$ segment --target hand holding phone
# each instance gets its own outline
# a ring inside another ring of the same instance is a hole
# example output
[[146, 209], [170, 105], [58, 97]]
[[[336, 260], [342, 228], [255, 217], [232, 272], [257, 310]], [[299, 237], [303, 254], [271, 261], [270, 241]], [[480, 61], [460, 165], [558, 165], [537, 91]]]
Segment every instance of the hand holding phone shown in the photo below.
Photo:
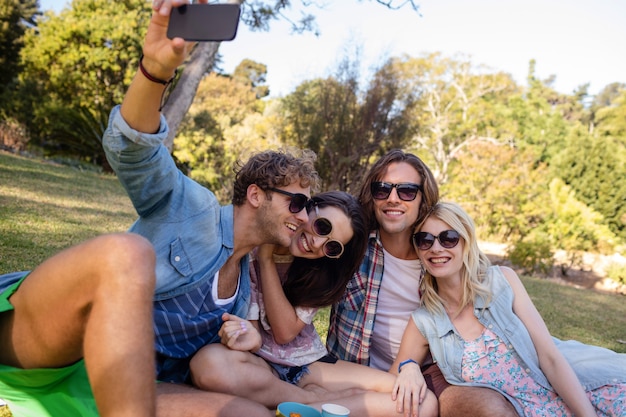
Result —
[[189, 4], [174, 8], [171, 11], [167, 34], [168, 39], [180, 37], [188, 41], [229, 41], [235, 38], [238, 26], [240, 14], [240, 5], [231, 3], [222, 3], [218, 4]]

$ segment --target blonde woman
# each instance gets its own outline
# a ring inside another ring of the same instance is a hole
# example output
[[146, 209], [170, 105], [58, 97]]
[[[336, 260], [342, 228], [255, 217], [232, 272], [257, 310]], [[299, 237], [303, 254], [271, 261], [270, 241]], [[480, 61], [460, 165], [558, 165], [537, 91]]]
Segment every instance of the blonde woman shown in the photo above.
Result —
[[506, 396], [520, 415], [581, 416], [626, 416], [626, 355], [573, 341], [564, 342], [552, 337], [516, 273], [510, 268], [490, 265], [488, 258], [479, 249], [473, 221], [458, 204], [442, 202], [434, 206], [413, 236], [413, 242], [426, 273], [420, 287], [423, 301], [419, 309], [414, 312], [405, 332], [395, 365], [406, 363], [398, 375], [395, 388], [399, 393], [408, 392], [415, 396], [425, 388], [419, 366], [412, 363], [423, 361], [429, 348], [448, 382], [455, 385], [490, 387]]

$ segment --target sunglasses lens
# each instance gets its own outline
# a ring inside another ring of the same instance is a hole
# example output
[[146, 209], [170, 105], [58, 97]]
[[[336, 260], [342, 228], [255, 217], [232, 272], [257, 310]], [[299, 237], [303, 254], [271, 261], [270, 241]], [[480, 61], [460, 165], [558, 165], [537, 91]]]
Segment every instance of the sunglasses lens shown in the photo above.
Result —
[[328, 219], [324, 218], [318, 218], [314, 221], [313, 225], [313, 229], [316, 234], [320, 236], [326, 236], [330, 234], [332, 230], [332, 225]]
[[441, 245], [445, 248], [449, 249], [455, 247], [459, 243], [460, 237], [459, 233], [454, 230], [448, 230], [439, 234], [438, 238]]
[[341, 255], [343, 251], [343, 247], [341, 243], [337, 241], [333, 240], [330, 240], [324, 244], [324, 252], [327, 257], [335, 258], [340, 256]]
[[303, 194], [296, 194], [291, 197], [291, 201], [289, 207], [290, 212], [293, 213], [298, 213], [303, 210], [306, 206], [308, 202], [308, 197]]
[[396, 189], [397, 189], [398, 196], [401, 200], [408, 201], [413, 201], [416, 197], [419, 190], [419, 188], [415, 185], [405, 184], [407, 185], [398, 185]]
[[381, 182], [373, 182], [371, 185], [371, 189], [372, 197], [379, 200], [388, 198], [393, 187], [389, 184]]
[[419, 232], [414, 235], [414, 242], [417, 248], [421, 250], [426, 250], [432, 247], [434, 243], [436, 237], [431, 234], [426, 232]]

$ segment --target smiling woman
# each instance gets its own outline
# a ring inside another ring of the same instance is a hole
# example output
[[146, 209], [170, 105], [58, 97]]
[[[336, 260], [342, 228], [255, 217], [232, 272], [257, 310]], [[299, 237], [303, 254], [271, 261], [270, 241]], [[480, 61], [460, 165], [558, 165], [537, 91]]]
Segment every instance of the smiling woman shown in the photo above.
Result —
[[[563, 342], [552, 337], [517, 274], [510, 268], [491, 265], [486, 255], [479, 249], [473, 219], [456, 203], [438, 202], [417, 229], [415, 240], [419, 257], [426, 271], [419, 289], [423, 295], [421, 305], [413, 314], [402, 339], [402, 344], [393, 367], [411, 360], [423, 361], [429, 351], [448, 382], [457, 386], [489, 386], [506, 397], [521, 415], [531, 415], [540, 409], [552, 415], [572, 412], [577, 415], [624, 415], [626, 411], [626, 354], [619, 354], [610, 350], [570, 340]], [[412, 381], [420, 376], [419, 367], [413, 366], [407, 373], [398, 371], [398, 383], [400, 392], [411, 388]], [[451, 230], [460, 237], [442, 241], [441, 235], [449, 236]]]

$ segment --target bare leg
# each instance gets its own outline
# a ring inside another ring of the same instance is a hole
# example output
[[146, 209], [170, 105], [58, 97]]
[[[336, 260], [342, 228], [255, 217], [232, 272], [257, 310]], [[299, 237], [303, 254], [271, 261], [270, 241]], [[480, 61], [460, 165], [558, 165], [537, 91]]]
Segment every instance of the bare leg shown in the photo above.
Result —
[[[312, 383], [332, 391], [353, 388], [361, 389], [370, 391], [358, 395], [354, 395], [334, 400], [333, 403], [343, 405], [351, 410], [351, 415], [367, 417], [382, 417], [391, 416], [397, 413], [403, 414], [404, 409], [391, 399], [391, 392], [396, 379], [395, 375], [362, 365], [341, 360], [334, 364], [321, 362], [316, 362], [310, 365], [310, 374], [303, 377], [301, 385]], [[420, 406], [418, 412], [410, 415], [418, 415], [422, 417], [436, 417], [438, 413], [438, 405], [436, 396], [429, 390], [426, 397]], [[310, 403], [321, 410], [322, 403]]]
[[[368, 392], [338, 399], [333, 400], [332, 403], [343, 405], [350, 410], [350, 416], [367, 417], [414, 416], [425, 417], [438, 417], [438, 407], [437, 400], [433, 393], [429, 391], [424, 401], [420, 406], [416, 413], [409, 414], [409, 410], [399, 412], [396, 402], [391, 400], [391, 393]], [[324, 402], [309, 403], [320, 411]], [[470, 417], [470, 414], [465, 415]]]
[[276, 407], [280, 402], [291, 401], [306, 403], [320, 401], [329, 401], [333, 399], [355, 394], [355, 390], [340, 391], [323, 389], [317, 386], [312, 386], [304, 389], [281, 380], [274, 373], [268, 364], [261, 358], [249, 352], [231, 350], [223, 345], [215, 343], [205, 346], [196, 353], [191, 361], [190, 366], [193, 385], [203, 390], [224, 393], [246, 398], [272, 408]]
[[263, 405], [246, 399], [226, 394], [199, 390], [189, 386], [165, 383], [158, 383], [157, 388], [157, 417], [240, 417], [244, 416], [257, 417], [273, 417], [275, 414]]
[[336, 390], [352, 388], [388, 393], [391, 393], [393, 387], [396, 379], [395, 375], [363, 365], [341, 360], [339, 360], [335, 363], [315, 362], [309, 365], [310, 373], [303, 377], [301, 385], [314, 384], [321, 386], [329, 390]]
[[113, 234], [98, 237], [61, 252], [44, 262], [27, 277], [10, 299], [15, 310], [0, 314], [0, 363], [23, 368], [52, 368], [66, 366], [84, 358], [95, 399], [101, 416], [153, 416], [155, 412], [155, 375], [152, 320], [152, 299], [155, 282], [154, 273], [155, 259], [151, 244], [136, 234]]
[[470, 387], [450, 386], [443, 391], [439, 398], [440, 417], [464, 417], [468, 416], [485, 417], [518, 417], [518, 414], [510, 402], [502, 395], [496, 391], [488, 388]]

